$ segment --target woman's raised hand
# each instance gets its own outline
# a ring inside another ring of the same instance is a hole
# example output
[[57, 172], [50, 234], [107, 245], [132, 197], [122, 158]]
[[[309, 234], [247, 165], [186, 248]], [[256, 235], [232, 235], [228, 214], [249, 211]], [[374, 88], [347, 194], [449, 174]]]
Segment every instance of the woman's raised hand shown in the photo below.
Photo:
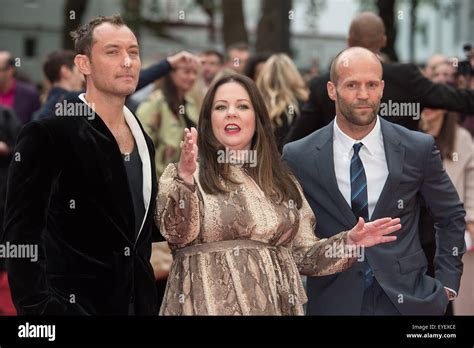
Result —
[[197, 166], [197, 157], [198, 153], [197, 140], [197, 131], [193, 126], [191, 129], [185, 128], [184, 133], [183, 140], [181, 143], [181, 150], [180, 159], [178, 165], [178, 173], [181, 179], [183, 179], [186, 183], [190, 184], [194, 184], [193, 174], [196, 170]]

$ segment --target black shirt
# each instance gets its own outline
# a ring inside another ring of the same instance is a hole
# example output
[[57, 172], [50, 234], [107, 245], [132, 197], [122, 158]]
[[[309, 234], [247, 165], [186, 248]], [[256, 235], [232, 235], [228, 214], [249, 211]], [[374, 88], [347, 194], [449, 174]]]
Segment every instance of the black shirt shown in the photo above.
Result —
[[130, 154], [124, 154], [124, 162], [131, 194], [133, 203], [135, 219], [134, 239], [136, 239], [142, 223], [145, 214], [145, 210], [143, 196], [143, 185], [142, 166], [142, 162], [139, 154], [137, 146], [135, 142], [133, 150]]
[[[132, 152], [124, 155], [124, 162], [133, 203], [135, 222], [134, 237], [134, 241], [137, 238], [143, 219], [145, 212], [143, 197], [143, 186], [142, 163], [137, 146], [135, 142]], [[129, 315], [135, 315], [135, 306], [133, 296], [129, 305]]]

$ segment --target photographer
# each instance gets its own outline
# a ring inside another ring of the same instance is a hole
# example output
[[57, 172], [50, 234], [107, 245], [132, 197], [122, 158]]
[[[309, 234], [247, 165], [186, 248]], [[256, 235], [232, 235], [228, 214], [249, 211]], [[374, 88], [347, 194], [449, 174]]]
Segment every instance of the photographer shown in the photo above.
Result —
[[[455, 77], [455, 81], [457, 88], [462, 89], [474, 89], [474, 80], [473, 76], [474, 72], [474, 49], [471, 44], [467, 44], [463, 47], [466, 54], [466, 59], [458, 63], [458, 65]], [[468, 117], [474, 115], [461, 114], [460, 119], [460, 123], [467, 129], [468, 129], [472, 136], [474, 136], [474, 117]]]

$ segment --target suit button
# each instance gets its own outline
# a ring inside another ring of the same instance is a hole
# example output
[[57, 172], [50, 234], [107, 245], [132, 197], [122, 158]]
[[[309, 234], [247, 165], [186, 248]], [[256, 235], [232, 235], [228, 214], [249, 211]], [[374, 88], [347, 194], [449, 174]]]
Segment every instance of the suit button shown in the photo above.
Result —
[[363, 276], [364, 272], [360, 270], [358, 272], [357, 270], [357, 274], [360, 276]]

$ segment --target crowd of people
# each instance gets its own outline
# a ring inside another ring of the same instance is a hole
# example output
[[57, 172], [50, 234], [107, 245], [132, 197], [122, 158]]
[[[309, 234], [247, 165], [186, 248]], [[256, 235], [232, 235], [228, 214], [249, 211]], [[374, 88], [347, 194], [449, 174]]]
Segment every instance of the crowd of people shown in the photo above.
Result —
[[[0, 222], [0, 243], [39, 245], [41, 257], [38, 263], [19, 258], [0, 259], [0, 315], [49, 314], [159, 314], [284, 315], [305, 314], [316, 315], [474, 315], [474, 78], [474, 49], [470, 53], [470, 72], [460, 71], [450, 58], [435, 54], [424, 67], [391, 62], [381, 52], [387, 41], [383, 21], [374, 13], [364, 12], [354, 17], [348, 33], [347, 48], [335, 57], [328, 72], [306, 78], [287, 54], [267, 52], [252, 55], [249, 46], [240, 42], [228, 47], [225, 53], [210, 48], [197, 54], [182, 51], [142, 70], [137, 39], [119, 16], [97, 17], [74, 32], [75, 51], [59, 50], [48, 55], [42, 67], [48, 87], [41, 95], [17, 70], [13, 53], [0, 51]], [[67, 104], [86, 106], [91, 117], [61, 117], [57, 111]], [[377, 114], [382, 104], [414, 106], [409, 114]], [[337, 256], [327, 256], [331, 249], [345, 250]], [[354, 255], [354, 250], [365, 254], [361, 263]], [[305, 293], [301, 275], [308, 276]]]

